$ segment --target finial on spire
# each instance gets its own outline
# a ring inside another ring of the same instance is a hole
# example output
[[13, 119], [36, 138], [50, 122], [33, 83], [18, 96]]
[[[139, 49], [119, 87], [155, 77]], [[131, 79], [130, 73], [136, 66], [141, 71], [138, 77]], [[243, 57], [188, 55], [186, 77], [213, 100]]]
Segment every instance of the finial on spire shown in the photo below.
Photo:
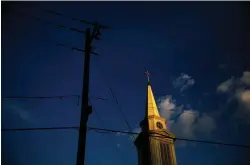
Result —
[[150, 74], [147, 70], [145, 73], [147, 76], [148, 84], [150, 81]]

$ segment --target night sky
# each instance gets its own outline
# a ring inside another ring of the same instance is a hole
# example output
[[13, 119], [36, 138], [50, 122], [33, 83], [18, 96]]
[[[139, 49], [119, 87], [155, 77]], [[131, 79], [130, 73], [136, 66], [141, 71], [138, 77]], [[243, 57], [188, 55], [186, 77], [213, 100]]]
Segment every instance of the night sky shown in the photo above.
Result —
[[[161, 115], [167, 119], [169, 128], [177, 137], [193, 139], [216, 141], [249, 145], [250, 109], [250, 11], [248, 2], [70, 2], [28, 2], [24, 3], [4, 2], [2, 6], [2, 97], [13, 96], [44, 96], [67, 95], [80, 95], [82, 88], [83, 64], [84, 58], [82, 52], [56, 46], [56, 42], [84, 49], [84, 35], [76, 32], [32, 20], [33, 16], [71, 27], [82, 29], [90, 26], [66, 18], [47, 13], [42, 9], [50, 9], [64, 14], [71, 17], [79, 18], [111, 26], [112, 30], [103, 30], [101, 40], [93, 42], [96, 52], [101, 55], [91, 57], [90, 97], [93, 106], [101, 118], [102, 123], [96, 113], [92, 113], [88, 121], [89, 126], [130, 131], [120, 111], [124, 112], [128, 122], [134, 131], [139, 131], [139, 123], [144, 116], [147, 81], [145, 74], [146, 68], [151, 74], [151, 82], [154, 94], [158, 104]], [[2, 132], [2, 159], [4, 165], [40, 165], [55, 164], [66, 165], [75, 164], [78, 138], [78, 130], [48, 130], [38, 131]], [[45, 127], [78, 126], [80, 119], [80, 108], [77, 97], [68, 97], [63, 99], [2, 99], [2, 128], [34, 128]], [[131, 137], [127, 135], [112, 133], [105, 134], [92, 131], [87, 132], [86, 165], [137, 165], [137, 153]], [[176, 141], [176, 153], [178, 165], [250, 165], [247, 156], [250, 150], [246, 148]], [[118, 106], [110, 91], [110, 87], [118, 101]], [[108, 100], [98, 100], [93, 97], [107, 98]], [[23, 11], [26, 15], [19, 14], [14, 11]]]

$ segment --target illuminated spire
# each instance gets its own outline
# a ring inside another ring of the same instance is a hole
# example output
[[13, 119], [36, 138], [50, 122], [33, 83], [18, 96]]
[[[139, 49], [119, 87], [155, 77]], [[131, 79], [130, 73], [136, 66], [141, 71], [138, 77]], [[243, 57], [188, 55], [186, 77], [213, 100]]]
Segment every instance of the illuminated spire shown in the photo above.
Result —
[[151, 86], [149, 80], [150, 73], [148, 71], [146, 72], [145, 72], [147, 76], [148, 82], [147, 98], [146, 103], [146, 116], [144, 117], [148, 118], [150, 116], [156, 116], [160, 117], [156, 103], [154, 97]]

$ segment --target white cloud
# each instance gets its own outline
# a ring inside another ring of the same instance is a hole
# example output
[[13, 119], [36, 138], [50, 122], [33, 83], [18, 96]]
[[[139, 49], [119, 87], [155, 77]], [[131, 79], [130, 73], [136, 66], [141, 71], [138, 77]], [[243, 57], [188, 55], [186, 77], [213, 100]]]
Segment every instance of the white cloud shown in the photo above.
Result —
[[[189, 138], [196, 138], [198, 135], [203, 134], [207, 136], [208, 136], [216, 129], [216, 125], [215, 121], [212, 117], [205, 113], [201, 114], [197, 111], [191, 109], [187, 110], [183, 110], [183, 106], [181, 106], [177, 107], [173, 101], [172, 102], [171, 96], [166, 96], [159, 100], [159, 108], [161, 116], [167, 119], [168, 128], [178, 137]], [[185, 146], [185, 143], [181, 142], [178, 146]]]
[[238, 91], [237, 93], [237, 97], [240, 103], [245, 107], [250, 110], [250, 90], [245, 90], [241, 91]]
[[202, 116], [198, 119], [196, 128], [198, 132], [205, 133], [203, 134], [208, 135], [216, 129], [216, 125], [214, 119], [210, 116], [206, 114], [202, 114]]
[[171, 96], [164, 96], [166, 97], [162, 97], [158, 99], [159, 106], [158, 106], [160, 111], [160, 115], [166, 119], [169, 119], [171, 116], [172, 115], [175, 113], [174, 110], [176, 107], [176, 105], [174, 104], [172, 99]]
[[250, 124], [250, 90], [246, 90], [242, 89], [241, 90], [237, 90], [236, 94], [235, 94], [239, 104], [239, 106], [235, 115], [236, 115], [236, 117], [245, 119], [246, 122]]
[[223, 93], [230, 92], [231, 91], [235, 81], [233, 77], [225, 81], [220, 84], [219, 85], [217, 88], [217, 92]]
[[192, 78], [188, 75], [184, 73], [181, 74], [183, 80], [184, 79], [189, 79]]
[[243, 74], [241, 78], [240, 77], [241, 82], [248, 86], [250, 86], [250, 71], [246, 71], [244, 72], [243, 73]]
[[187, 80], [187, 83], [183, 85], [180, 89], [181, 93], [182, 92], [195, 84], [195, 80], [194, 79], [191, 79]]
[[181, 114], [177, 119], [178, 120], [173, 121], [173, 122], [170, 129], [176, 134], [176, 136], [188, 138], [193, 138], [195, 134], [195, 129], [194, 124], [197, 117], [197, 115], [195, 111], [189, 110], [184, 110]]
[[219, 84], [219, 86], [217, 88], [217, 92], [226, 93], [226, 92], [230, 92], [234, 90], [236, 90], [236, 91], [243, 87], [250, 86], [250, 71], [244, 71], [241, 78], [234, 79], [236, 78], [232, 77], [229, 79]]
[[245, 119], [242, 121], [245, 121], [250, 124], [250, 88], [249, 90], [250, 82], [250, 71], [244, 71], [241, 77], [236, 79], [232, 78], [222, 83], [218, 86], [217, 91], [224, 92], [230, 92], [228, 103], [234, 100], [236, 100], [238, 103], [238, 107], [235, 112], [234, 117]]
[[182, 91], [186, 90], [195, 84], [195, 80], [188, 75], [189, 74], [181, 73], [181, 75], [174, 80], [173, 83], [172, 83], [175, 88], [180, 88], [180, 92], [184, 92]]
[[236, 113], [235, 111], [234, 117], [241, 119], [244, 119], [241, 121], [247, 122], [245, 123], [250, 124], [250, 90], [238, 89], [240, 90], [237, 90], [235, 95], [238, 102], [238, 107]]
[[181, 137], [190, 138], [194, 138], [199, 134], [203, 134], [209, 136], [216, 128], [215, 120], [207, 114], [203, 113], [204, 114], [200, 114], [198, 111], [192, 110], [184, 110], [178, 118], [178, 119], [174, 121], [171, 125], [170, 129], [177, 135]]

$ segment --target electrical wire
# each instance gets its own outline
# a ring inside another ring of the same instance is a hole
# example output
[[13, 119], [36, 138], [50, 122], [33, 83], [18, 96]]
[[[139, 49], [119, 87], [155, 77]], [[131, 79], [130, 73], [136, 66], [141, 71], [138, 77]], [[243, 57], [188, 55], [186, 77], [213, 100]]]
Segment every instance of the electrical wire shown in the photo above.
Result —
[[[150, 136], [155, 137], [166, 138], [170, 138], [178, 140], [193, 142], [203, 143], [212, 144], [220, 145], [229, 146], [237, 147], [250, 148], [250, 145], [237, 144], [231, 143], [218, 142], [212, 141], [201, 140], [197, 140], [185, 138], [174, 138], [164, 135], [157, 133], [156, 134], [158, 135], [147, 134]], [[28, 128], [10, 129], [1, 129], [2, 132], [6, 132], [21, 131], [28, 131], [45, 130], [49, 130], [66, 129], [79, 129], [79, 127], [75, 126], [71, 126], [73, 127], [58, 127], [40, 128]], [[122, 133], [126, 134], [139, 135], [140, 133], [133, 132], [127, 131], [117, 130], [101, 128], [93, 127], [88, 127], [88, 130], [95, 130], [100, 131], [97, 133], [106, 133], [110, 132], [117, 133]]]
[[[36, 17], [32, 17], [33, 20], [39, 21], [50, 25], [54, 25], [58, 27], [65, 28], [74, 31], [84, 33], [84, 31], [79, 30], [79, 29], [67, 27], [65, 25], [61, 25], [54, 23], [50, 21], [44, 20], [40, 18]], [[70, 49], [79, 51], [84, 52], [86, 51], [84, 50], [79, 48], [73, 47], [68, 46], [64, 44], [60, 44], [58, 43], [55, 45], [62, 47], [70, 48]], [[120, 107], [120, 111], [126, 123], [130, 130], [131, 132], [132, 130], [132, 129], [129, 124], [124, 113]], [[52, 14], [61, 16], [66, 17], [68, 16], [66, 16], [58, 12], [57, 12], [50, 10], [45, 10], [48, 12]], [[72, 20], [76, 20], [83, 23], [94, 25], [96, 25], [96, 23], [91, 23], [87, 21], [82, 20], [74, 18], [72, 18]], [[52, 98], [50, 97], [22, 97], [25, 98], [35, 98], [39, 99]], [[118, 106], [119, 106], [119, 104], [111, 88], [110, 89], [110, 90]], [[20, 15], [25, 15], [27, 16], [24, 12], [16, 11], [15, 12], [22, 14]], [[101, 25], [101, 28], [109, 28], [109, 27]], [[91, 52], [92, 54], [99, 55], [98, 53], [92, 52]], [[103, 99], [101, 100], [105, 100], [107, 99]], [[61, 97], [58, 98], [62, 99]], [[30, 16], [29, 18], [31, 18]], [[100, 97], [99, 99], [101, 99]]]
[[[221, 145], [230, 146], [239, 147], [250, 148], [250, 145], [246, 145], [236, 144], [230, 143], [216, 142], [212, 141], [198, 140], [183, 138], [173, 138], [162, 134], [156, 133], [159, 136], [157, 136], [150, 134], [148, 135], [150, 136], [164, 138], [168, 138], [178, 140], [193, 142], [203, 143], [214, 144]], [[138, 133], [126, 131], [115, 130], [107, 129], [99, 128], [87, 127], [90, 128], [92, 130], [98, 130], [102, 131], [113, 132], [117, 133], [117, 132], [126, 134], [130, 134], [137, 135], [141, 133]]]
[[[82, 52], [85, 52], [85, 50], [75, 47], [66, 45], [64, 44], [57, 43], [56, 46], [68, 48], [74, 50]], [[96, 55], [101, 55], [92, 51], [89, 53]]]
[[[118, 101], [115, 96], [111, 88], [110, 89], [110, 90], [114, 99], [115, 99], [116, 103], [119, 107], [119, 110], [123, 117], [125, 122], [126, 122], [126, 124], [131, 132], [132, 132], [132, 129], [129, 124], [126, 118], [126, 116], [122, 109], [123, 108], [119, 105]], [[135, 140], [134, 136], [133, 139]]]
[[77, 126], [72, 126], [68, 127], [52, 127], [36, 128], [18, 128], [14, 129], [16, 128], [5, 129], [1, 129], [2, 132], [6, 132], [21, 131], [35, 131], [50, 130], [56, 130], [71, 129], [79, 129], [79, 127]]
[[[93, 104], [91, 102], [90, 98], [88, 98], [89, 102], [92, 107], [92, 108], [96, 115], [102, 125], [104, 125], [104, 122], [97, 111], [95, 109], [93, 106]], [[98, 133], [104, 133], [102, 134], [107, 133], [108, 133], [108, 134], [113, 132], [100, 131], [100, 130], [93, 129]], [[123, 159], [123, 158], [118, 147], [117, 146], [115, 147], [116, 149], [119, 153], [121, 159]], [[92, 129], [93, 128], [88, 128], [88, 131]], [[111, 144], [114, 142], [110, 141]], [[111, 140], [110, 138], [109, 140]]]
[[14, 13], [16, 13], [17, 16], [25, 17], [35, 21], [38, 21], [44, 24], [51, 25], [52, 25], [59, 28], [65, 29], [76, 32], [84, 34], [85, 32], [85, 30], [81, 30], [83, 29], [69, 27], [62, 24], [54, 23], [56, 22], [46, 20], [39, 17], [33, 17], [31, 16], [27, 13], [22, 11], [18, 11], [13, 9], [9, 9]]
[[[79, 98], [81, 96], [79, 95], [59, 95], [55, 96], [5, 96], [1, 98], [6, 99], [63, 99], [69, 97], [75, 97]], [[108, 100], [107, 98], [92, 96], [89, 97], [91, 98], [100, 100], [104, 100], [104, 101]]]
[[[114, 98], [114, 99], [116, 103], [119, 108], [118, 108], [120, 113], [121, 113], [122, 116], [127, 126], [132, 133], [132, 129], [128, 121], [124, 112], [123, 111], [121, 106], [120, 106], [118, 101], [111, 87], [109, 87], [111, 93], [113, 98]], [[133, 140], [135, 140], [135, 138], [136, 137], [132, 136]], [[99, 69], [100, 71], [102, 70], [100, 69]]]
[[[32, 17], [26, 13], [25, 12], [17, 11], [13, 9], [11, 9], [15, 14], [16, 12], [16, 15], [32, 19], [32, 20], [41, 22], [41, 23], [49, 25], [53, 25], [59, 28], [61, 28], [76, 32], [81, 33], [85, 33], [85, 30], [82, 30], [78, 28], [74, 28], [66, 26], [62, 24], [58, 24], [51, 21], [49, 21], [42, 19], [38, 17]], [[72, 46], [70, 46], [60, 43], [56, 43], [56, 46], [63, 47], [78, 51], [82, 52], [86, 52], [84, 51], [86, 50]], [[97, 53], [92, 50], [91, 53], [92, 54], [97, 55], [101, 55]]]
[[79, 95], [59, 95], [55, 96], [7, 96], [2, 98], [7, 99], [63, 99], [69, 97], [75, 97], [79, 98], [81, 96]]
[[[119, 108], [118, 108], [120, 113], [121, 113], [122, 116], [127, 126], [132, 133], [132, 129], [131, 126], [130, 126], [125, 114], [123, 111], [121, 106], [120, 106], [118, 101], [111, 87], [109, 87], [111, 93], [113, 98], [114, 98], [114, 99], [116, 103]], [[135, 139], [135, 137], [131, 137], [133, 138], [134, 141]], [[99, 70], [101, 70], [100, 68]]]
[[6, 99], [16, 100], [19, 99], [23, 100], [30, 99], [43, 99], [41, 100], [48, 99], [58, 99], [62, 100], [66, 98], [73, 97], [77, 97], [77, 106], [79, 106], [80, 100], [80, 95], [58, 95], [56, 96], [6, 96], [1, 98]]
[[[52, 43], [59, 47], [62, 47], [70, 49], [74, 51], [85, 52], [85, 50], [71, 45], [67, 45], [62, 43], [58, 43], [58, 42], [53, 40], [49, 40], [45, 39], [46, 41], [47, 43], [47, 41]], [[37, 38], [35, 39], [37, 40], [38, 39], [42, 41], [44, 41], [44, 38], [40, 38], [42, 37], [37, 35], [33, 37]], [[95, 52], [91, 51], [90, 53], [96, 55], [101, 55]], [[24, 35], [23, 33], [22, 35]], [[25, 37], [27, 37], [26, 35]]]
[[[111, 93], [113, 98], [114, 98], [114, 99], [116, 103], [119, 108], [118, 108], [120, 113], [121, 113], [122, 116], [127, 126], [132, 133], [132, 129], [131, 126], [130, 126], [125, 114], [123, 111], [121, 106], [120, 106], [118, 101], [111, 87], [109, 87]], [[135, 140], [135, 138], [136, 137], [132, 136], [133, 140]], [[100, 69], [99, 69], [100, 71], [102, 70]], [[95, 65], [98, 66], [100, 65]]]
[[[60, 100], [64, 99], [68, 97], [77, 97], [77, 106], [81, 105], [80, 104], [80, 95], [59, 95], [57, 96], [11, 96], [1, 97], [4, 99], [15, 99], [13, 100], [20, 99], [43, 99], [41, 100], [46, 99], [60, 99]], [[95, 99], [99, 100], [108, 101], [108, 99], [106, 98], [91, 96], [89, 97]]]
[[70, 19], [74, 21], [78, 21], [78, 22], [86, 24], [96, 26], [94, 25], [99, 24], [99, 27], [103, 29], [111, 29], [111, 27], [103, 25], [100, 25], [100, 24], [96, 22], [92, 22], [81, 19], [76, 18], [67, 16], [66, 15], [61, 13], [54, 10], [48, 9], [41, 9], [42, 11], [55, 15]]

